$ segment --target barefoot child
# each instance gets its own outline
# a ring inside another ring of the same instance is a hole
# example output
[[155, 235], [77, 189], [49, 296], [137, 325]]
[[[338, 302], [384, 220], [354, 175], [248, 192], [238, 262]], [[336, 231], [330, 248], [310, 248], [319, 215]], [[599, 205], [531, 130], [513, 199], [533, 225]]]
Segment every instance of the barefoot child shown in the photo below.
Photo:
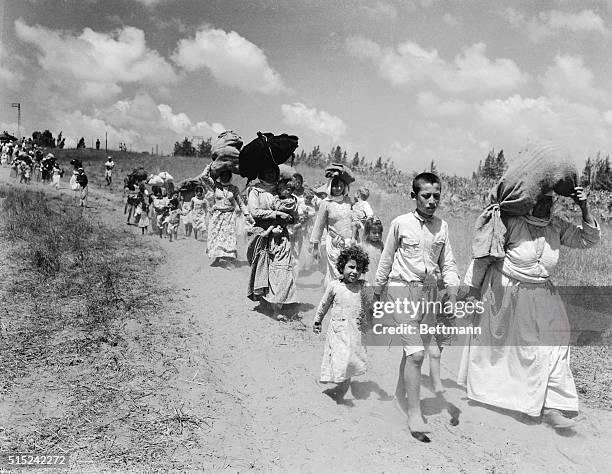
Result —
[[360, 275], [367, 271], [369, 259], [366, 253], [360, 248], [355, 245], [342, 250], [337, 261], [337, 268], [340, 274], [340, 279], [335, 279], [330, 282], [318, 307], [314, 319], [313, 332], [318, 335], [321, 330], [321, 322], [331, 307], [331, 318], [326, 338], [323, 359], [321, 366], [320, 382], [338, 384], [335, 388], [324, 392], [339, 404], [346, 404], [344, 397], [348, 390], [352, 377], [365, 374], [366, 370], [366, 353], [361, 341], [360, 325], [364, 316], [364, 281], [359, 279]]
[[[416, 210], [395, 218], [391, 223], [376, 275], [375, 298], [380, 301], [383, 287], [387, 287], [387, 299], [392, 302], [409, 300], [413, 303], [438, 301], [437, 286], [440, 276], [446, 286], [450, 301], [454, 307], [459, 281], [456, 265], [449, 239], [447, 223], [434, 215], [440, 201], [441, 181], [434, 173], [422, 173], [414, 177], [411, 196], [416, 200]], [[401, 338], [404, 345], [396, 392], [398, 402], [402, 408], [406, 407], [409, 428], [413, 436], [423, 442], [431, 441], [424, 433], [428, 431], [423, 422], [420, 405], [420, 387], [421, 367], [426, 349], [430, 359], [430, 371], [435, 393], [443, 393], [440, 377], [440, 348], [432, 335], [420, 333], [421, 323], [431, 327], [436, 325], [436, 314], [429, 309], [432, 305], [421, 304], [421, 309], [414, 313], [396, 311], [393, 316], [396, 324], [405, 324], [414, 328], [414, 333], [402, 334]]]
[[169, 237], [169, 241], [178, 240], [178, 229], [180, 224], [180, 220], [182, 213], [180, 206], [179, 200], [174, 196], [169, 203], [169, 212], [164, 222], [166, 227], [166, 231]]
[[141, 228], [142, 234], [143, 235], [147, 234], [148, 227], [150, 223], [149, 215], [149, 209], [148, 198], [146, 199], [142, 198], [140, 201], [137, 208], [137, 212], [139, 212], [140, 217], [138, 221], [138, 227]]
[[196, 189], [196, 195], [190, 200], [190, 217], [192, 224], [194, 239], [198, 240], [198, 232], [205, 233], [208, 225], [208, 213], [210, 205], [204, 194], [204, 187], [199, 185]]
[[193, 228], [191, 212], [191, 200], [187, 201], [183, 200], [181, 206], [182, 211], [182, 215], [181, 220], [184, 226], [185, 231], [185, 235], [187, 238], [191, 236]]

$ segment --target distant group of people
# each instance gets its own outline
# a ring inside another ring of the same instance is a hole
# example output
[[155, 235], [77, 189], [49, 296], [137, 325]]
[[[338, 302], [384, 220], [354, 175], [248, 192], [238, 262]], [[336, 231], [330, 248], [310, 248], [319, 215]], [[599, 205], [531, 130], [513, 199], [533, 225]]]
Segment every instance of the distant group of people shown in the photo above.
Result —
[[59, 165], [52, 153], [44, 154], [43, 149], [34, 144], [31, 139], [22, 139], [11, 142], [5, 142], [0, 148], [0, 163], [3, 167], [9, 166], [14, 177], [22, 184], [30, 184], [32, 180], [41, 181], [45, 184], [52, 184], [59, 189], [59, 182], [65, 171]]

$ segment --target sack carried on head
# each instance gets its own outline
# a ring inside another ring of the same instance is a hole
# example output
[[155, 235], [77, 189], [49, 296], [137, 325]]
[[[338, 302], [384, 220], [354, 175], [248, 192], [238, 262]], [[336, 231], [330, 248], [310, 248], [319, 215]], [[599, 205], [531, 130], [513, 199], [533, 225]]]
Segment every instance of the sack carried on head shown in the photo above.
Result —
[[518, 216], [527, 215], [534, 207], [539, 196], [548, 192], [553, 191], [562, 196], [570, 196], [573, 192], [578, 180], [578, 174], [576, 166], [569, 156], [558, 146], [548, 142], [530, 145], [515, 161], [510, 163], [509, 167], [495, 187], [491, 191], [489, 198], [491, 203], [477, 219], [472, 246], [473, 259], [489, 256], [501, 258], [505, 255], [504, 245], [506, 229], [501, 219], [502, 216]]
[[216, 160], [212, 162], [210, 170], [210, 176], [214, 179], [218, 178], [220, 174], [224, 171], [229, 171], [235, 174], [239, 174], [239, 169], [237, 161], [232, 159], [228, 159], [221, 157]]
[[258, 137], [243, 147], [240, 152], [239, 161], [239, 171], [241, 176], [251, 180], [257, 178], [258, 172], [267, 168], [284, 163], [291, 157], [298, 146], [298, 136], [283, 134], [276, 136], [270, 133], [264, 133], [258, 132]]
[[[232, 130], [222, 132], [218, 135], [217, 139], [213, 144], [211, 149], [212, 155], [212, 159], [216, 160], [218, 157], [228, 155], [238, 157], [238, 151], [242, 148], [243, 142], [241, 137]], [[234, 151], [226, 149], [229, 147], [235, 150], [235, 155], [233, 155]]]

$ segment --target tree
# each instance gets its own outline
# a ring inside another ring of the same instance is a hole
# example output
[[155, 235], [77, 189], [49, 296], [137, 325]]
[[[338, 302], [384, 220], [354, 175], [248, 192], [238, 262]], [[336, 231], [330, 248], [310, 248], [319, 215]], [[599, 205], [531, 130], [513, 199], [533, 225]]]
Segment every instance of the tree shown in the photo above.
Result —
[[382, 158], [383, 157], [379, 156], [374, 166], [375, 169], [379, 169], [379, 170], [383, 168], [383, 165]]
[[81, 137], [77, 144], [77, 149], [84, 149], [86, 148], [85, 141], [84, 137]]
[[341, 162], [343, 164], [348, 164], [348, 159], [346, 150], [345, 150], [342, 155]]
[[298, 155], [296, 155], [295, 159], [295, 163], [306, 163], [307, 161], [307, 156], [304, 150], [302, 149]]
[[580, 185], [583, 186], [588, 186], [591, 184], [594, 164], [593, 163], [590, 157], [587, 157], [583, 171], [580, 180]]
[[495, 163], [496, 179], [500, 179], [508, 167], [506, 162], [503, 150], [500, 150], [500, 151], [497, 156]]
[[604, 159], [598, 151], [597, 157], [595, 161], [595, 173], [592, 184], [592, 188], [595, 190], [601, 190], [608, 191], [612, 190], [612, 172], [610, 160], [609, 155]]
[[[203, 140], [198, 146], [197, 152], [197, 156], [203, 158], [212, 159], [212, 139], [210, 136], [207, 140]], [[189, 155], [184, 155], [187, 156], [191, 156]]]
[[191, 142], [186, 136], [182, 142], [175, 142], [173, 156], [196, 156], [196, 150], [193, 146]]
[[56, 147], [56, 142], [52, 134], [48, 129], [43, 132], [37, 131], [33, 132], [32, 137], [34, 144], [41, 147], [54, 148]]
[[341, 147], [339, 145], [332, 149], [332, 157], [331, 162], [336, 163], [342, 163], [342, 158], [343, 156]]
[[434, 174], [438, 174], [437, 168], [433, 159], [430, 164], [429, 172]]
[[352, 167], [356, 167], [355, 168], [360, 166], [360, 159], [359, 154], [360, 153], [356, 152], [353, 158], [351, 163]]

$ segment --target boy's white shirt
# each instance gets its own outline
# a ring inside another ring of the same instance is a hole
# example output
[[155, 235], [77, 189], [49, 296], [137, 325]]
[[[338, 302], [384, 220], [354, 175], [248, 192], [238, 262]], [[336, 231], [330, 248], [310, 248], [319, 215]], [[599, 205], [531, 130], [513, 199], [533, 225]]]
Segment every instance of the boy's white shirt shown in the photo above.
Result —
[[449, 239], [447, 222], [435, 216], [426, 220], [415, 211], [396, 217], [391, 223], [377, 271], [375, 280], [378, 287], [384, 287], [391, 281], [398, 283], [422, 282], [431, 277], [440, 275], [450, 293], [456, 293], [460, 281], [455, 260]]

